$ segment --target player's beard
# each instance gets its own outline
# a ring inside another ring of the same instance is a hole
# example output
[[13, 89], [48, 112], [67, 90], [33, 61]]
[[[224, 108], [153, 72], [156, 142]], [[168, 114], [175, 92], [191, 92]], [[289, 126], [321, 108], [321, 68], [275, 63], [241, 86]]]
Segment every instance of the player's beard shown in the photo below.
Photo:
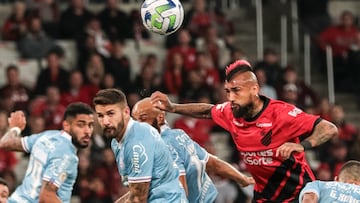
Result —
[[254, 107], [254, 105], [253, 103], [249, 103], [243, 106], [238, 105], [233, 103], [231, 108], [233, 113], [233, 116], [236, 118], [241, 118], [248, 119], [252, 118], [253, 115], [252, 115]]
[[[115, 138], [120, 134], [120, 130], [124, 128], [125, 124], [124, 117], [118, 124], [116, 128], [114, 127], [105, 127], [103, 131], [103, 135], [104, 135], [108, 138]], [[112, 133], [106, 131], [111, 130], [112, 128]]]
[[80, 140], [77, 138], [75, 133], [70, 130], [70, 134], [72, 135], [72, 142], [76, 147], [80, 149], [80, 148], [84, 148], [88, 147], [89, 144], [88, 143], [82, 144]]

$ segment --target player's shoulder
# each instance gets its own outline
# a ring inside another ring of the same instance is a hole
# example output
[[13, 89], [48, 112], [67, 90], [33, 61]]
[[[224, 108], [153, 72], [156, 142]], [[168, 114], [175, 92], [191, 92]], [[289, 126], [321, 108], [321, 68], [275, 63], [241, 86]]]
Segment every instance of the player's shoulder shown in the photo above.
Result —
[[135, 134], [141, 134], [136, 132], [140, 132], [144, 134], [145, 132], [145, 134], [152, 133], [159, 134], [157, 130], [158, 129], [156, 129], [152, 126], [145, 122], [141, 122], [135, 121], [133, 127], [132, 127], [133, 132], [137, 133]]
[[327, 181], [316, 180], [306, 183], [305, 188], [304, 186], [303, 191], [314, 190], [314, 189], [319, 190], [323, 189], [324, 187], [328, 188], [332, 188], [337, 184], [339, 183], [336, 181]]
[[134, 140], [137, 142], [142, 141], [149, 141], [154, 140], [153, 137], [159, 138], [160, 140], [160, 135], [158, 131], [153, 127], [147, 123], [143, 122], [134, 121], [134, 123], [129, 130], [129, 134], [127, 136], [130, 138], [125, 138], [129, 141]]
[[[309, 186], [318, 184], [322, 184], [324, 182], [319, 180], [316, 180], [306, 183], [306, 186]], [[329, 182], [331, 182], [330, 180]]]
[[284, 115], [295, 116], [301, 113], [303, 113], [303, 110], [299, 108], [294, 105], [280, 100], [270, 99], [266, 107], [266, 112], [270, 113], [274, 113], [277, 115]]
[[231, 118], [232, 112], [231, 107], [231, 103], [227, 101], [227, 102], [220, 103], [216, 104], [212, 107], [211, 112], [212, 116], [220, 115], [227, 116], [225, 117], [230, 116]]
[[147, 123], [146, 122], [142, 122], [134, 121], [133, 125], [130, 127], [133, 129], [130, 129], [137, 132], [140, 131], [145, 131], [145, 132], [150, 130], [151, 131], [153, 127]]
[[56, 136], [61, 134], [61, 131], [59, 130], [46, 130], [40, 133], [41, 134], [45, 136], [52, 137], [56, 137]]
[[56, 151], [60, 153], [64, 153], [69, 154], [67, 153], [73, 154], [75, 147], [72, 142], [72, 138], [71, 135], [70, 135], [64, 131], [56, 130], [53, 130], [49, 131], [49, 140], [55, 144], [56, 146]]
[[165, 135], [170, 135], [174, 136], [186, 134], [184, 130], [176, 128], [169, 128], [165, 130], [160, 134]]
[[169, 128], [163, 131], [162, 130], [161, 137], [167, 142], [169, 142], [175, 144], [179, 144], [180, 142], [184, 142], [190, 140], [192, 140], [191, 139], [184, 130], [175, 128], [176, 129], [174, 129]]
[[291, 109], [291, 108], [295, 107], [295, 106], [291, 104], [281, 100], [273, 99], [268, 98], [267, 103], [268, 101], [268, 105], [266, 105], [270, 108], [287, 108]]
[[[48, 130], [41, 132], [42, 133], [32, 135], [31, 137], [36, 138], [36, 142], [37, 143], [52, 143], [58, 141], [60, 137], [61, 133], [61, 131], [57, 130]], [[39, 137], [37, 138], [35, 137]]]

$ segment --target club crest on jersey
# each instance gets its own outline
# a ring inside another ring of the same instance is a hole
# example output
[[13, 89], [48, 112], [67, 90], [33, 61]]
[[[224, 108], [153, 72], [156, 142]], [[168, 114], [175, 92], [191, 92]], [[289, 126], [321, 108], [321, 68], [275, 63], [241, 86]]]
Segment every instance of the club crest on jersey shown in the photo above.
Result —
[[295, 117], [299, 114], [302, 113], [302, 110], [296, 107], [294, 109], [288, 112], [288, 115]]
[[145, 147], [141, 144], [137, 145], [134, 145], [133, 148], [132, 164], [132, 168], [135, 173], [141, 173], [141, 169], [142, 165], [143, 165], [148, 161], [148, 157], [146, 153]]
[[225, 102], [221, 104], [217, 104], [216, 106], [216, 110], [221, 110], [219, 111], [223, 112], [225, 107], [228, 102]]
[[271, 130], [267, 132], [264, 132], [266, 131], [261, 132], [262, 137], [263, 136], [261, 140], [261, 143], [266, 146], [267, 146], [271, 143], [272, 137], [272, 130]]
[[59, 181], [62, 183], [66, 180], [67, 176], [66, 172], [64, 172], [60, 174], [59, 177]]

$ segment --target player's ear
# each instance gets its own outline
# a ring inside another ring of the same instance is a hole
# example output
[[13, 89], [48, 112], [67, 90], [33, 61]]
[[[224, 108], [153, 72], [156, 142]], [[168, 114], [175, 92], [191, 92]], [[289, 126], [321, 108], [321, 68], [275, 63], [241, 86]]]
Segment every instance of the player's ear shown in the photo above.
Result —
[[126, 108], [125, 106], [123, 111], [125, 114], [130, 116], [130, 109], [127, 105]]
[[69, 132], [70, 128], [70, 123], [68, 121], [64, 120], [62, 123], [63, 129], [64, 131]]
[[260, 87], [259, 87], [258, 83], [257, 83], [253, 85], [252, 88], [254, 95], [258, 95], [260, 91]]

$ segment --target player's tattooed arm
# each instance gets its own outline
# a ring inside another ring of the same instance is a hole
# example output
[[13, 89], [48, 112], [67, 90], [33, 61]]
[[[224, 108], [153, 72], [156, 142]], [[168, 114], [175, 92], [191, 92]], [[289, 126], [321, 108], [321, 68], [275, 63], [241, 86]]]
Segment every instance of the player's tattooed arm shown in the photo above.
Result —
[[129, 200], [130, 194], [130, 192], [128, 192], [122, 196], [113, 203], [125, 203]]
[[213, 104], [201, 103], [197, 103], [179, 104], [171, 102], [168, 96], [167, 95], [162, 93], [163, 92], [155, 91], [151, 96], [151, 101], [154, 107], [164, 111], [181, 114], [186, 115], [197, 118], [202, 118], [211, 119], [211, 110], [214, 105]]
[[9, 119], [8, 117], [9, 129], [5, 134], [0, 140], [0, 148], [5, 150], [18, 151], [24, 151], [23, 147], [22, 146], [20, 135], [22, 130], [25, 128], [26, 124], [26, 119], [24, 113], [21, 111], [16, 111], [12, 113], [11, 113]]
[[206, 169], [216, 173], [217, 174], [223, 177], [231, 179], [238, 183], [242, 187], [248, 186], [250, 184], [255, 184], [255, 182], [253, 178], [245, 175], [238, 170], [230, 164], [209, 153], [209, 157], [208, 161], [206, 165]]
[[0, 148], [5, 150], [16, 151], [24, 151], [23, 146], [22, 148], [21, 138], [19, 135], [18, 131], [14, 130], [10, 130], [5, 133], [5, 134], [0, 140]]
[[58, 187], [56, 186], [52, 183], [47, 181], [43, 181], [41, 190], [39, 196], [39, 203], [61, 203], [61, 201], [57, 195], [57, 193]]
[[125, 202], [128, 203], [145, 203], [147, 202], [150, 185], [150, 182], [147, 182], [143, 183], [130, 183], [129, 186], [130, 191], [129, 194], [129, 199]]
[[276, 152], [276, 156], [280, 156], [284, 159], [288, 159], [291, 156], [292, 152], [302, 152], [306, 150], [320, 145], [324, 143], [330, 139], [338, 134], [338, 131], [336, 126], [330, 122], [325, 120], [321, 120], [315, 127], [312, 134], [304, 140], [299, 144], [290, 142], [287, 142], [283, 144], [278, 148]]
[[213, 104], [199, 103], [189, 103], [187, 104], [174, 104], [174, 108], [173, 112], [181, 114], [186, 115], [197, 118], [206, 119], [210, 119], [212, 118], [211, 114], [211, 110], [214, 105]]
[[316, 125], [314, 130], [312, 134], [307, 138], [305, 140], [311, 143], [311, 147], [315, 147], [320, 145], [324, 143], [333, 137], [338, 135], [338, 130], [336, 126], [332, 123], [323, 119]]

